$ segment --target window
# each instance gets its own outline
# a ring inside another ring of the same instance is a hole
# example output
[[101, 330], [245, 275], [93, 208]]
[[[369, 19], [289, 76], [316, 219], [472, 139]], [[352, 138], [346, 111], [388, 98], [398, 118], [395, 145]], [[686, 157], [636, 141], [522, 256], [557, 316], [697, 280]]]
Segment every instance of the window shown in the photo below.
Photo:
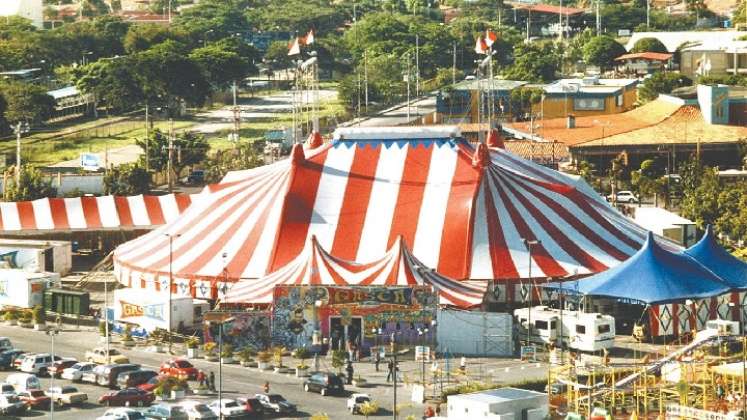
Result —
[[598, 331], [600, 334], [609, 333], [611, 330], [611, 328], [609, 324], [598, 325]]
[[586, 333], [586, 329], [584, 325], [578, 325], [577, 323], [576, 328], [576, 333], [579, 334], [584, 334]]
[[547, 330], [548, 328], [548, 321], [538, 320], [536, 321], [535, 322], [535, 327], [538, 329]]
[[554, 330], [557, 328], [557, 324], [555, 320], [551, 321], [550, 327], [553, 331]]
[[616, 104], [618, 107], [622, 107], [624, 102], [624, 98], [623, 94], [621, 94], [616, 96]]
[[573, 102], [573, 106], [574, 110], [605, 110], [605, 102], [604, 98], [575, 98]]

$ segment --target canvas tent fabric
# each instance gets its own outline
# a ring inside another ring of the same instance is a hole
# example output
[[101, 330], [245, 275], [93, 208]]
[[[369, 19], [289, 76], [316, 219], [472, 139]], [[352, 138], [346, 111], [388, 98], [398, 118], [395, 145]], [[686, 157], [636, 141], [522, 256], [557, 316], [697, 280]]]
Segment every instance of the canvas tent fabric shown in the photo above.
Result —
[[666, 250], [655, 241], [653, 233], [649, 233], [646, 242], [640, 250], [629, 259], [616, 267], [584, 279], [564, 282], [547, 283], [544, 287], [563, 291], [564, 293], [614, 298], [651, 305], [668, 303], [690, 299], [700, 299], [720, 295], [729, 291], [730, 287], [716, 275], [693, 259], [683, 253]]
[[692, 258], [719, 277], [734, 290], [747, 290], [747, 264], [729, 253], [718, 243], [713, 230], [709, 224], [703, 237], [695, 244], [682, 253]]
[[364, 264], [335, 258], [322, 248], [316, 238], [312, 236], [303, 251], [290, 263], [264, 278], [256, 280], [242, 280], [228, 287], [221, 301], [227, 304], [255, 304], [272, 303], [274, 287], [283, 285], [376, 286], [405, 286], [422, 285], [431, 286], [438, 293], [440, 304], [467, 308], [481, 305], [487, 286], [487, 282], [459, 282], [445, 277], [426, 267], [413, 256], [401, 238], [378, 260]]
[[148, 229], [174, 221], [185, 211], [192, 201], [191, 196], [186, 194], [169, 194], [164, 196], [141, 195], [125, 197], [121, 196], [114, 196], [62, 198], [47, 198], [30, 201], [10, 202], [0, 203], [0, 232], [8, 233], [42, 231], [62, 231], [106, 229]]
[[523, 238], [542, 241], [532, 249], [532, 273], [535, 278], [595, 273], [619, 264], [637, 251], [645, 239], [645, 231], [616, 211], [585, 183], [497, 148], [476, 147], [460, 137], [457, 127], [339, 129], [331, 142], [312, 149], [295, 146], [289, 159], [253, 169], [229, 173], [221, 183], [207, 187], [198, 204], [193, 204], [181, 217], [159, 229], [124, 244], [115, 250], [115, 274], [124, 285], [155, 284], [168, 278], [171, 259], [174, 281], [189, 291], [199, 281], [259, 279], [286, 266], [302, 252], [308, 240], [314, 235], [322, 248], [338, 258], [364, 263], [380, 259], [401, 235], [419, 261], [443, 275], [457, 280], [518, 279], [529, 277], [529, 256]]

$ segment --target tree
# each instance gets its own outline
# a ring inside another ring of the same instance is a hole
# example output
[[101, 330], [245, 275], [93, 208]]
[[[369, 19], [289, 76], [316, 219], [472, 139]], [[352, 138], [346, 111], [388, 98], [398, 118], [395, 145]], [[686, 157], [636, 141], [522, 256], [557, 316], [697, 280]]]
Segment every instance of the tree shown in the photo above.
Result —
[[677, 73], [669, 73], [659, 72], [644, 80], [643, 84], [639, 89], [639, 99], [643, 101], [648, 101], [656, 99], [658, 95], [663, 93], [665, 94], [670, 93], [675, 89], [680, 87], [692, 85], [692, 81], [687, 77]]
[[105, 1], [101, 0], [83, 0], [80, 6], [81, 8], [81, 14], [86, 17], [91, 18], [95, 17], [109, 14], [110, 10], [108, 6]]
[[634, 45], [630, 52], [633, 53], [650, 52], [667, 53], [668, 51], [665, 45], [660, 41], [656, 38], [652, 37], [646, 37], [638, 40]]
[[523, 44], [517, 45], [514, 49], [514, 55], [515, 59], [514, 63], [505, 70], [503, 74], [507, 79], [534, 82], [548, 82], [555, 79], [555, 75], [558, 69], [559, 60], [556, 52], [554, 48], [549, 42], [539, 46], [536, 42], [531, 44]]
[[211, 183], [219, 183], [229, 171], [244, 170], [264, 165], [264, 159], [262, 155], [262, 149], [265, 142], [254, 142], [250, 143], [242, 142], [237, 145], [234, 149], [217, 151], [215, 154], [207, 159], [204, 165], [206, 169], [205, 178], [206, 182]]
[[9, 178], [4, 193], [4, 197], [6, 201], [27, 201], [56, 196], [56, 189], [51, 186], [51, 182], [45, 178], [39, 170], [30, 166], [24, 165], [20, 175], [19, 183], [16, 185], [15, 177]]
[[54, 111], [55, 103], [54, 99], [46, 93], [46, 90], [39, 86], [29, 83], [13, 82], [0, 85], [0, 94], [3, 98], [5, 103], [5, 110], [4, 117], [7, 122], [12, 124], [23, 121], [31, 123], [36, 122], [40, 122], [50, 117]]
[[208, 45], [208, 46], [194, 50], [190, 53], [189, 58], [196, 63], [201, 69], [206, 80], [216, 89], [222, 89], [228, 87], [231, 83], [243, 79], [248, 73], [251, 66], [236, 53], [219, 47], [215, 45]]
[[105, 193], [111, 195], [131, 196], [133, 195], [146, 194], [150, 189], [150, 184], [151, 180], [150, 175], [145, 169], [137, 164], [124, 164], [107, 170], [104, 177], [104, 181]]
[[143, 25], [135, 25], [131, 26], [124, 37], [123, 44], [126, 52], [130, 54], [147, 50], [153, 46], [169, 40], [183, 43], [187, 42], [186, 34], [162, 25], [152, 24], [145, 24]]
[[532, 106], [533, 105], [541, 102], [543, 92], [541, 88], [523, 87], [511, 90], [510, 97], [510, 108], [513, 114], [517, 115], [531, 112]]
[[612, 37], [605, 35], [601, 35], [593, 38], [584, 46], [583, 51], [584, 60], [589, 64], [597, 66], [604, 70], [611, 68], [614, 64], [614, 59], [626, 53], [625, 48]]
[[655, 162], [653, 159], [643, 160], [639, 169], [631, 172], [631, 183], [638, 191], [639, 199], [642, 201], [644, 197], [657, 194], [660, 192], [661, 185], [656, 175], [655, 166]]
[[585, 160], [582, 160], [577, 163], [577, 169], [578, 175], [588, 183], [591, 183], [595, 174], [595, 169], [594, 164], [589, 162]]
[[173, 28], [183, 31], [189, 35], [193, 45], [229, 37], [233, 34], [250, 30], [251, 26], [247, 18], [241, 11], [247, 9], [248, 4], [239, 0], [203, 0], [193, 6], [180, 12], [173, 20]]
[[[209, 144], [203, 136], [192, 132], [175, 134], [172, 144], [173, 148], [171, 156], [173, 172], [177, 175], [181, 174], [182, 170], [187, 167], [204, 161], [209, 150]], [[163, 171], [167, 169], [169, 158], [169, 136], [156, 128], [151, 135], [148, 144], [143, 140], [136, 140], [136, 143], [145, 153], [147, 149], [149, 160], [149, 168], [158, 171]], [[144, 167], [144, 160], [145, 156], [142, 155], [140, 164]]]
[[292, 66], [293, 60], [288, 54], [288, 44], [283, 41], [274, 41], [270, 43], [264, 56], [264, 61], [268, 64], [271, 69], [275, 71], [288, 68]]
[[721, 190], [717, 170], [709, 167], [696, 167], [691, 168], [691, 173], [685, 174], [681, 172], [683, 187], [683, 198], [680, 204], [682, 216], [695, 221], [698, 226], [702, 228], [709, 224], [714, 224], [720, 214], [719, 207], [719, 197]]
[[145, 93], [142, 88], [137, 72], [138, 68], [134, 64], [134, 60], [130, 57], [122, 57], [115, 60], [101, 60], [74, 70], [74, 77], [77, 86], [82, 92], [93, 94], [98, 101], [102, 101], [115, 113], [125, 112], [139, 106], [145, 99]]
[[343, 25], [348, 17], [343, 11], [333, 6], [331, 2], [318, 0], [288, 0], [284, 1], [268, 1], [261, 7], [255, 7], [248, 10], [246, 14], [248, 20], [256, 25], [262, 31], [285, 31], [293, 33], [297, 31], [303, 34], [310, 29], [314, 29], [319, 34], [324, 34], [332, 32]]

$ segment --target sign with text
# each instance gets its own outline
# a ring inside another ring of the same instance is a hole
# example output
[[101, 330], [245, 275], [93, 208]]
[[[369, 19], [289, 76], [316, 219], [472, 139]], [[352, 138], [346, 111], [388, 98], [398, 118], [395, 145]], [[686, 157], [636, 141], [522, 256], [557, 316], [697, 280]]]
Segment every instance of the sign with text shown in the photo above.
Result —
[[412, 294], [413, 290], [410, 288], [398, 287], [364, 288], [352, 288], [337, 287], [328, 289], [330, 305], [359, 303], [357, 304], [377, 304], [412, 305]]
[[121, 317], [122, 319], [134, 317], [146, 317], [160, 320], [164, 320], [164, 304], [147, 305], [143, 306], [122, 301], [120, 301], [121, 309]]

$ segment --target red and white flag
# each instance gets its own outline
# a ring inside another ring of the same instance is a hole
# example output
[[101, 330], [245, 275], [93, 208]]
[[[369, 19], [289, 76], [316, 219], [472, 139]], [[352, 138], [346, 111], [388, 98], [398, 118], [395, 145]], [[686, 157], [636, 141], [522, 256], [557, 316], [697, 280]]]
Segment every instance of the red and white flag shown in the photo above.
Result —
[[498, 38], [497, 34], [493, 32], [490, 30], [486, 30], [485, 41], [486, 45], [490, 48]]
[[300, 44], [299, 39], [297, 36], [294, 41], [289, 45], [289, 49], [288, 56], [298, 55], [301, 53], [300, 48]]
[[484, 37], [483, 36], [479, 36], [476, 40], [475, 49], [474, 48], [475, 53], [480, 54], [488, 54], [488, 49], [489, 49], [486, 41]]
[[312, 28], [308, 33], [304, 39], [304, 45], [308, 45], [313, 44], [315, 40], [314, 31]]

